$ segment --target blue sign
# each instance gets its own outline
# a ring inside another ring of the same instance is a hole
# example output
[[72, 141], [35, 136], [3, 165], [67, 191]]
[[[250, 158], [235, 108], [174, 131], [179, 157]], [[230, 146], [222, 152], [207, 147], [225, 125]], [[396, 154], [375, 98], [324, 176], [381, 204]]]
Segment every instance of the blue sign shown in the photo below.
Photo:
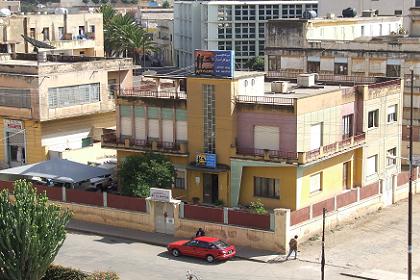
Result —
[[195, 74], [200, 75], [206, 75], [226, 77], [233, 77], [234, 73], [235, 66], [235, 62], [234, 51], [217, 51], [199, 50], [195, 50], [194, 54], [195, 64]]
[[196, 165], [201, 167], [212, 168], [216, 168], [217, 162], [216, 158], [216, 154], [204, 153], [200, 153], [196, 155]]

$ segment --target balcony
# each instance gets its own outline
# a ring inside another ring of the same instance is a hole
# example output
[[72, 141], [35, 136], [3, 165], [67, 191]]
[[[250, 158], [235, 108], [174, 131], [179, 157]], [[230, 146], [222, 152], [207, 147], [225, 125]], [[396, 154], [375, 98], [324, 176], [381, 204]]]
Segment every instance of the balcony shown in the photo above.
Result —
[[167, 142], [156, 140], [143, 140], [128, 138], [122, 138], [118, 139], [115, 132], [102, 135], [102, 147], [105, 148], [121, 149], [125, 150], [150, 151], [164, 153], [176, 154], [183, 155], [188, 155], [187, 148], [187, 141], [177, 142]]
[[293, 106], [295, 102], [295, 98], [291, 98], [272, 96], [255, 96], [241, 95], [237, 95], [235, 98], [236, 103], [255, 104], [278, 105], [283, 106]]
[[134, 97], [147, 98], [168, 99], [178, 99], [185, 100], [187, 99], [187, 95], [185, 91], [178, 91], [156, 90], [145, 90], [138, 88], [134, 88], [130, 89], [122, 89], [120, 94], [118, 94], [118, 96], [123, 97]]
[[[328, 82], [340, 83], [357, 84], [368, 84], [375, 83], [378, 79], [375, 77], [370, 77], [354, 75], [353, 76], [349, 75], [338, 75], [334, 74], [320, 73], [317, 78], [317, 81]], [[268, 71], [267, 76], [269, 78], [292, 79], [297, 79], [298, 74], [303, 74], [303, 71], [294, 70], [290, 71], [286, 70], [279, 70], [275, 71]]]
[[285, 161], [290, 162], [294, 162], [296, 163], [298, 159], [298, 154], [295, 152], [290, 152], [278, 150], [259, 149], [255, 148], [237, 147], [236, 152], [236, 156], [243, 158], [258, 160], [274, 161], [283, 162]]
[[312, 150], [308, 152], [298, 152], [298, 160], [299, 164], [304, 164], [316, 161], [321, 159], [330, 157], [335, 155], [339, 153], [345, 152], [359, 147], [365, 143], [365, 134], [364, 133], [348, 138], [341, 141], [337, 142]]
[[51, 41], [51, 45], [60, 50], [83, 49], [88, 49], [95, 48], [95, 42], [94, 38], [88, 37], [87, 38], [81, 39], [67, 39], [57, 40]]

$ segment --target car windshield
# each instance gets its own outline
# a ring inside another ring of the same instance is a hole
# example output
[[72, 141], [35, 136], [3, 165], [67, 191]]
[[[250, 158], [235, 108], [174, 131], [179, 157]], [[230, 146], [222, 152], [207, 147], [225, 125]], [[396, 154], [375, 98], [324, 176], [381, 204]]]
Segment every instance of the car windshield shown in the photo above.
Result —
[[226, 243], [220, 240], [213, 242], [213, 244], [219, 249], [224, 249], [230, 246]]

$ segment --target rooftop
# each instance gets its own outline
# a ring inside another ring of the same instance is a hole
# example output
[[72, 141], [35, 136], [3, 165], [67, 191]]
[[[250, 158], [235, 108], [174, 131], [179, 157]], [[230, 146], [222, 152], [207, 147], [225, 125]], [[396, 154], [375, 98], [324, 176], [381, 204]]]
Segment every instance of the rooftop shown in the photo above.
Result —
[[317, 84], [312, 87], [300, 87], [295, 83], [289, 83], [289, 89], [288, 93], [274, 93], [272, 90], [271, 82], [264, 82], [264, 96], [273, 96], [283, 98], [290, 98], [297, 99], [304, 98], [324, 94], [341, 90], [353, 88], [348, 86], [332, 85], [323, 85]]

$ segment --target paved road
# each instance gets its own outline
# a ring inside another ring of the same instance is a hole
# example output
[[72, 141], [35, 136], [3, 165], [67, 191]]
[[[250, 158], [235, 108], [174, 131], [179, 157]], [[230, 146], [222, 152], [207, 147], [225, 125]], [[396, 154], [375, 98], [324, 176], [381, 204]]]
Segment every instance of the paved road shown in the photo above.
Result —
[[[270, 264], [253, 262], [245, 260], [235, 259], [224, 263], [208, 264], [203, 261], [186, 257], [174, 258], [168, 255], [164, 247], [145, 244], [114, 238], [74, 233], [70, 233], [67, 238], [55, 262], [62, 265], [76, 267], [86, 271], [95, 271], [102, 270], [118, 272], [123, 280], [154, 279], [186, 279], [186, 270], [192, 270], [204, 280], [211, 279], [227, 280], [259, 279], [269, 280], [274, 279], [295, 280], [320, 279], [319, 265], [305, 262], [292, 260], [287, 262]], [[349, 279], [348, 277], [340, 276], [338, 272], [351, 270], [328, 267], [327, 272], [328, 279]]]

